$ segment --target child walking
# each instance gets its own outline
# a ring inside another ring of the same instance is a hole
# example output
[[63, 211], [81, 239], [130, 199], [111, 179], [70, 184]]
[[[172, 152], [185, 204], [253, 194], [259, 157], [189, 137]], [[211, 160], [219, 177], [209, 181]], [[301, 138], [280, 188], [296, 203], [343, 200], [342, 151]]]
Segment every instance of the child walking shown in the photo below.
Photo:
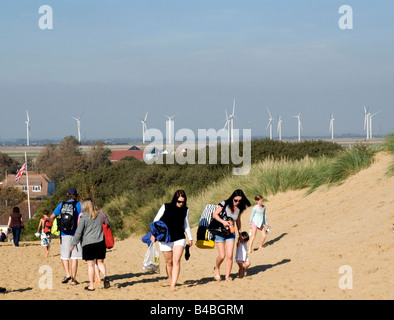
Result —
[[244, 232], [241, 233], [242, 238], [240, 237], [237, 244], [236, 255], [235, 259], [239, 267], [239, 278], [242, 278], [247, 275], [246, 269], [251, 266], [251, 264], [248, 257], [247, 250], [247, 243], [249, 239], [249, 237], [248, 233], [244, 231]]
[[45, 257], [48, 258], [49, 256], [49, 252], [51, 241], [51, 229], [52, 225], [50, 222], [49, 215], [49, 211], [44, 209], [43, 214], [43, 218], [41, 219], [40, 220], [37, 231], [37, 235], [39, 235], [40, 233], [39, 232], [41, 228], [41, 244], [44, 247], [45, 251]]
[[[261, 240], [258, 249], [259, 250], [263, 249], [263, 245], [265, 241], [268, 231], [271, 227], [268, 223], [266, 217], [266, 208], [263, 203], [264, 199], [262, 195], [259, 194], [255, 196], [256, 205], [253, 208], [250, 217], [251, 231], [250, 244], [249, 242], [248, 254], [252, 254], [252, 248], [255, 237], [256, 237], [257, 229], [261, 231]], [[267, 229], [267, 233], [264, 227], [265, 225]]]

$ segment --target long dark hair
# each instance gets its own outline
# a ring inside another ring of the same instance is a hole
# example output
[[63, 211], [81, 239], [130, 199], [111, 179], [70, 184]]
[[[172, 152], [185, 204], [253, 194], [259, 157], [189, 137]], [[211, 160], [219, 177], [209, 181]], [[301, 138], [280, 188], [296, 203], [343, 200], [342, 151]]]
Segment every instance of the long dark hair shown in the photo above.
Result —
[[177, 190], [174, 195], [172, 199], [171, 204], [175, 206], [177, 202], [179, 197], [183, 197], [185, 199], [184, 206], [185, 208], [187, 205], [187, 198], [186, 194], [184, 190]]
[[236, 197], [242, 197], [242, 198], [238, 206], [239, 209], [241, 214], [245, 209], [251, 205], [250, 201], [247, 198], [244, 193], [241, 189], [238, 189], [233, 192], [233, 194], [226, 200], [225, 201], [225, 206], [229, 206], [233, 212], [234, 210], [234, 204], [233, 199]]

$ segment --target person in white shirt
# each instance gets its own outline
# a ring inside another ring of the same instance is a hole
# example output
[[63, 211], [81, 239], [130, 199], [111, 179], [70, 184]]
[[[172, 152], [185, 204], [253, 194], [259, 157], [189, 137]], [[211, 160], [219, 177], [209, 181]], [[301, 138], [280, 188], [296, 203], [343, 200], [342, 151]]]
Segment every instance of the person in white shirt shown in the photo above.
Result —
[[[189, 210], [187, 206], [187, 197], [185, 191], [181, 190], [177, 190], [174, 195], [171, 203], [167, 203], [162, 205], [153, 221], [155, 222], [160, 220], [165, 223], [168, 229], [170, 236], [170, 242], [159, 242], [160, 249], [163, 253], [166, 263], [166, 270], [170, 283], [171, 290], [176, 290], [176, 285], [180, 271], [180, 261], [186, 244], [185, 231], [189, 241], [189, 246], [192, 247], [193, 241], [189, 221]], [[156, 240], [154, 236], [151, 236], [151, 241], [155, 242]]]
[[242, 237], [239, 238], [237, 245], [235, 260], [239, 267], [239, 278], [242, 278], [247, 275], [246, 269], [250, 267], [251, 264], [248, 257], [247, 248], [247, 243], [249, 239], [249, 237], [248, 233], [244, 231], [241, 234]]

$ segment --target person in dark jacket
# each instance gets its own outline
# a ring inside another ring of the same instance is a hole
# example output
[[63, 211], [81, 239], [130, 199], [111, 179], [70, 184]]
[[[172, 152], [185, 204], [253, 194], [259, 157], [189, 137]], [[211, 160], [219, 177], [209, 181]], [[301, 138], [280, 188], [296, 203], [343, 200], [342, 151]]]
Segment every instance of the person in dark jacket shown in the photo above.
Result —
[[[187, 207], [187, 197], [185, 191], [181, 190], [177, 190], [174, 195], [171, 203], [167, 203], [162, 205], [153, 221], [162, 221], [167, 226], [170, 238], [170, 242], [161, 241], [159, 244], [160, 249], [163, 253], [166, 263], [166, 269], [170, 284], [171, 290], [176, 290], [176, 285], [180, 271], [180, 261], [186, 244], [185, 231], [189, 240], [189, 246], [192, 247], [193, 240], [190, 228], [189, 219], [189, 210]], [[151, 241], [155, 243], [156, 239], [152, 234]]]
[[8, 223], [8, 228], [11, 228], [12, 230], [14, 246], [18, 247], [19, 246], [19, 242], [21, 231], [24, 226], [24, 223], [20, 211], [19, 207], [14, 207], [12, 213], [9, 218]]

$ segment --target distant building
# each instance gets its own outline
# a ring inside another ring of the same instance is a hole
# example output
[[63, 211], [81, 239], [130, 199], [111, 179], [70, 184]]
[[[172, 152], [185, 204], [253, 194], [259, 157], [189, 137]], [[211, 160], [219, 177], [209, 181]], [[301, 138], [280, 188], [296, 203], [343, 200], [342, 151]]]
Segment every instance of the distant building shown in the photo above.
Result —
[[144, 150], [113, 150], [111, 154], [110, 159], [111, 163], [113, 164], [122, 159], [126, 157], [133, 157], [139, 160], [143, 160], [144, 158]]
[[[49, 179], [49, 178], [46, 174], [42, 174], [28, 173], [29, 181], [29, 190], [30, 198], [39, 198], [48, 195], [52, 195], [55, 190], [55, 183]], [[19, 181], [15, 181], [15, 175], [9, 174], [6, 178], [1, 181], [0, 187], [8, 187], [20, 188], [23, 192], [27, 193], [27, 178], [24, 174]]]

